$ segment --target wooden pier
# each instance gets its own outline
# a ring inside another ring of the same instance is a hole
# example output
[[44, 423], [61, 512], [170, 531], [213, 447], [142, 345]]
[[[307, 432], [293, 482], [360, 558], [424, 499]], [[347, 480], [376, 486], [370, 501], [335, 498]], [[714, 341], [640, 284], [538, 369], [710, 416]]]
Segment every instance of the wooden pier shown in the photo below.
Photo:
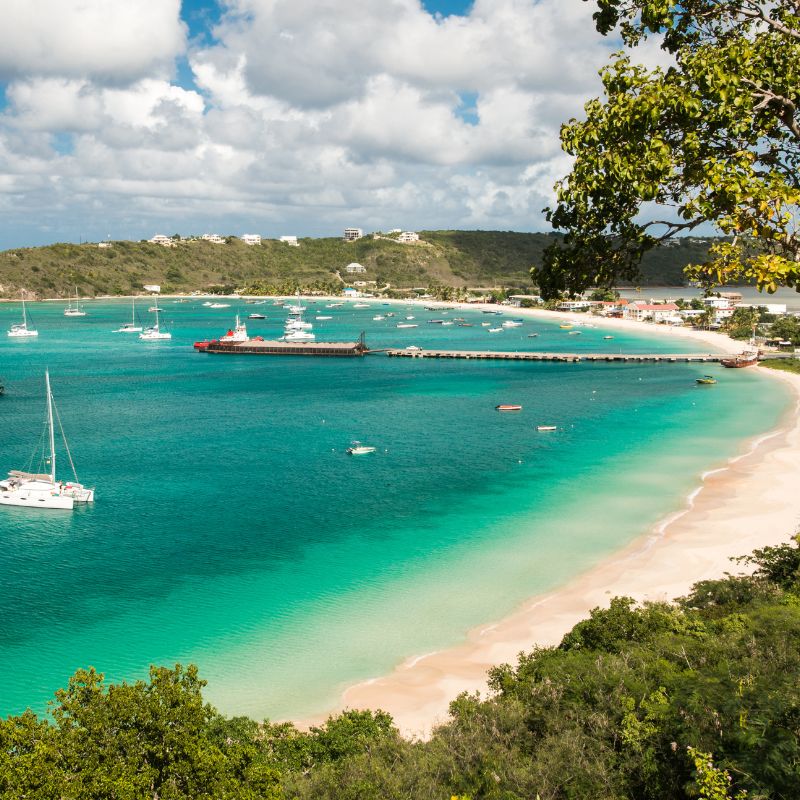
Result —
[[389, 349], [384, 352], [391, 357], [449, 359], [502, 360], [552, 362], [614, 362], [627, 363], [660, 362], [672, 363], [683, 362], [705, 363], [718, 362], [723, 359], [730, 358], [730, 354], [679, 353], [675, 354], [653, 353], [644, 354], [541, 352], [519, 351], [480, 351], [413, 349]]

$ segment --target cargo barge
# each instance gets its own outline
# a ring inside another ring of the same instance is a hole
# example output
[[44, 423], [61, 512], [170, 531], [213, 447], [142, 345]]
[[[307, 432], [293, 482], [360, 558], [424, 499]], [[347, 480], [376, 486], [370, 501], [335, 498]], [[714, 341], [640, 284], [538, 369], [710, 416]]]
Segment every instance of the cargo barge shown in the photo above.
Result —
[[198, 351], [211, 354], [254, 355], [295, 355], [310, 356], [351, 357], [362, 356], [368, 352], [363, 336], [357, 342], [290, 342], [278, 340], [271, 341], [258, 337], [239, 342], [214, 340], [198, 341], [193, 344]]

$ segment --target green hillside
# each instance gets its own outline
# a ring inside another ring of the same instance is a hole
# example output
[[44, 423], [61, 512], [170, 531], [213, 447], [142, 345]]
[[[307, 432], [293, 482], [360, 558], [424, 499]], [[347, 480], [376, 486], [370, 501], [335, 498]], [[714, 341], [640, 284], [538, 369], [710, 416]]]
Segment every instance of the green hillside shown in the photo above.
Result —
[[[488, 231], [422, 231], [420, 244], [404, 245], [387, 238], [366, 237], [353, 243], [336, 238], [301, 239], [299, 248], [268, 239], [259, 246], [248, 246], [232, 236], [224, 246], [200, 240], [177, 241], [173, 249], [145, 242], [118, 241], [106, 249], [93, 244], [57, 244], [34, 248], [18, 248], [0, 253], [0, 297], [15, 297], [22, 288], [39, 297], [67, 297], [77, 286], [82, 296], [127, 294], [141, 291], [143, 284], [160, 284], [163, 292], [186, 292], [224, 286], [228, 290], [249, 287], [288, 293], [298, 288], [338, 290], [354, 278], [343, 272], [347, 264], [357, 262], [368, 268], [366, 274], [355, 277], [395, 288], [424, 287], [438, 284], [459, 287], [531, 287], [529, 267], [540, 262], [543, 249], [554, 240], [553, 234]], [[643, 285], [678, 284], [684, 281], [682, 270], [687, 263], [704, 260], [707, 243], [686, 240], [673, 247], [660, 249], [648, 255], [643, 266]]]

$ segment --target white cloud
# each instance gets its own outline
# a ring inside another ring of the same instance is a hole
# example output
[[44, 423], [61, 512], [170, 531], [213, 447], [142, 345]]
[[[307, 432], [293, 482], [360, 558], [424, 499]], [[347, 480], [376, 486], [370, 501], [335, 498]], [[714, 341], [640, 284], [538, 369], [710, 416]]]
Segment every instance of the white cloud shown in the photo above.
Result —
[[184, 48], [184, 31], [177, 18], [178, 1], [41, 0], [53, 14], [45, 25], [17, 0], [11, 0], [10, 17], [20, 25], [19, 41], [0, 31], [0, 68], [15, 74], [6, 91], [8, 107], [0, 113], [0, 199], [7, 230], [28, 230], [32, 207], [51, 238], [60, 223], [71, 231], [70, 215], [98, 228], [97, 234], [139, 238], [159, 230], [191, 232], [204, 229], [325, 234], [352, 223], [364, 227], [435, 227], [547, 228], [540, 211], [551, 199], [553, 182], [568, 166], [558, 146], [558, 127], [600, 89], [596, 73], [613, 45], [594, 32], [590, 5], [580, 0], [476, 0], [469, 16], [433, 19], [416, 0], [298, 0], [230, 0], [212, 42], [187, 53], [197, 90], [171, 84], [172, 59]]
[[157, 74], [171, 74], [174, 58], [185, 49], [185, 28], [179, 18], [180, 0], [34, 0], [3, 0], [0, 32], [0, 78], [32, 76], [84, 77], [107, 83], [126, 82]]

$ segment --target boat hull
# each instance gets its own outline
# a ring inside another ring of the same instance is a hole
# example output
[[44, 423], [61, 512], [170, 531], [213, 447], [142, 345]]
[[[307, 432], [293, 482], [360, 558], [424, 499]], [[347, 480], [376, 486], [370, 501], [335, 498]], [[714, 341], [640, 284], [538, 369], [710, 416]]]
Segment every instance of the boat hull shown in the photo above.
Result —
[[74, 506], [74, 501], [73, 497], [59, 493], [59, 488], [51, 485], [29, 488], [24, 485], [20, 487], [0, 491], [0, 505], [52, 510], [72, 510]]

